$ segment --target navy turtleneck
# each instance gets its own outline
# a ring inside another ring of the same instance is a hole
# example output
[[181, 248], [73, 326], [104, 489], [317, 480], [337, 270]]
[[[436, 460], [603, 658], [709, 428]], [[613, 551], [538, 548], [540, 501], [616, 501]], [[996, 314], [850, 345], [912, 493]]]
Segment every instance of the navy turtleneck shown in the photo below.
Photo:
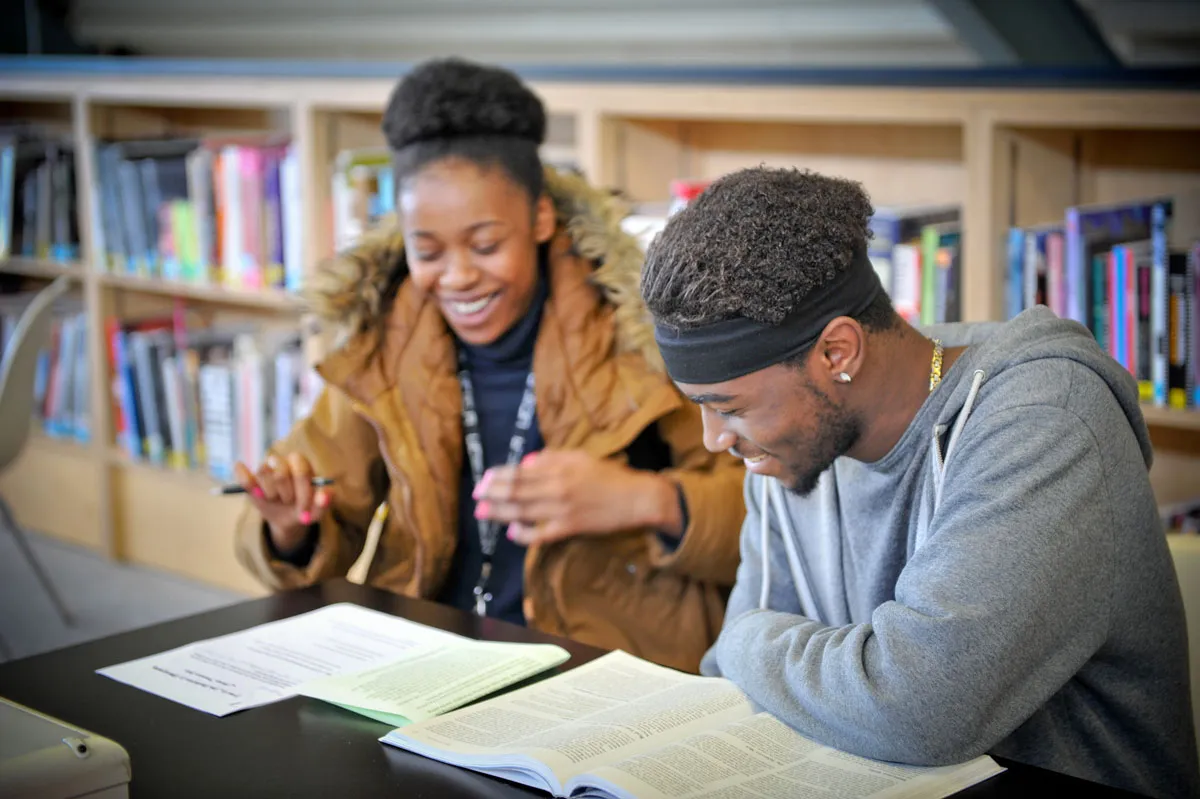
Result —
[[[533, 355], [548, 289], [544, 270], [539, 270], [538, 284], [529, 309], [518, 323], [491, 345], [475, 346], [458, 342], [471, 375], [483, 448], [485, 469], [503, 464], [507, 458], [518, 409], [533, 362]], [[441, 602], [463, 609], [474, 608], [474, 589], [482, 568], [482, 551], [475, 517], [474, 480], [463, 444], [458, 506], [458, 542], [448, 578], [437, 599]], [[526, 623], [522, 606], [525, 548], [509, 540], [501, 529], [497, 541], [488, 588], [493, 597], [487, 615], [520, 624]], [[525, 454], [541, 450], [545, 446], [535, 415], [534, 422], [526, 440]]]

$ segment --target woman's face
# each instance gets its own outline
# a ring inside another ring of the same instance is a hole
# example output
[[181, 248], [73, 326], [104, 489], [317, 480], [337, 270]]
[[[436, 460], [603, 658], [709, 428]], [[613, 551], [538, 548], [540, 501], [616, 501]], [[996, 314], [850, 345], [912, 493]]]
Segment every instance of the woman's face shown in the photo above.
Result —
[[418, 287], [435, 298], [449, 326], [462, 341], [475, 346], [493, 343], [516, 324], [529, 309], [536, 287], [538, 267], [537, 246], [553, 237], [555, 223], [553, 206], [544, 195], [531, 210], [528, 192], [509, 177], [500, 167], [481, 167], [464, 159], [451, 158], [431, 163], [401, 185], [399, 207], [410, 274]]

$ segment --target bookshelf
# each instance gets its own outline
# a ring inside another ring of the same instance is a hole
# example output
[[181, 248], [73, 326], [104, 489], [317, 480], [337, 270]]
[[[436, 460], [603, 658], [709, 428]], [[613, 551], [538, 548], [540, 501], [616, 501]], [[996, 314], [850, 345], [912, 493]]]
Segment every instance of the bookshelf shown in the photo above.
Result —
[[[877, 205], [959, 204], [963, 212], [962, 315], [968, 321], [1001, 318], [1004, 308], [1005, 238], [1010, 227], [1061, 218], [1066, 208], [1079, 203], [1126, 201], [1150, 195], [1200, 193], [1200, 93], [1163, 88], [998, 88], [993, 85], [890, 86], [648, 81], [569, 79], [532, 81], [550, 110], [546, 161], [577, 166], [595, 182], [622, 191], [636, 203], [661, 207], [673, 179], [710, 179], [732, 169], [761, 163], [807, 167], [861, 180]], [[79, 186], [93, 186], [98, 170], [92, 140], [125, 141], [145, 136], [214, 137], [276, 136], [289, 140], [298, 160], [301, 258], [305, 270], [334, 249], [334, 179], [339, 153], [383, 147], [379, 123], [394, 81], [377, 73], [331, 77], [166, 69], [156, 74], [153, 65], [132, 72], [26, 71], [0, 77], [0, 122], [32, 121], [73, 139]], [[24, 524], [124, 560], [150, 565], [249, 593], [262, 593], [233, 560], [232, 527], [239, 501], [209, 495], [214, 480], [204, 473], [150, 464], [131, 457], [115, 436], [114, 398], [107, 379], [93, 379], [90, 392], [91, 437], [85, 444], [36, 434], [18, 464], [0, 479], [0, 487]], [[103, 255], [93, 251], [94, 196], [79, 192], [80, 257], [70, 264], [20, 256], [0, 261], [0, 275], [38, 285], [62, 274], [76, 274], [88, 321], [90, 374], [110, 376], [105, 323], [170, 312], [180, 305], [203, 323], [236, 318], [304, 330], [307, 355], [318, 356], [325, 343], [294, 294], [278, 288], [250, 289], [126, 274], [109, 268]], [[1200, 494], [1200, 412], [1146, 407], [1157, 456], [1152, 478], [1162, 503]], [[1200, 239], [1200, 223], [1187, 234]]]
[[15, 257], [0, 262], [0, 275], [9, 275], [52, 280], [63, 275], [81, 277], [83, 272], [82, 264], [77, 262], [65, 263], [42, 260], [35, 258]]

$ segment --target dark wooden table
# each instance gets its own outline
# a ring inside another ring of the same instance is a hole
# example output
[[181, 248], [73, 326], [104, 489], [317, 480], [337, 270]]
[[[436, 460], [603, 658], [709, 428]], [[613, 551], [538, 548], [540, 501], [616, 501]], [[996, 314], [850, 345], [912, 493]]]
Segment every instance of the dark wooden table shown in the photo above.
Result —
[[[0, 665], [0, 695], [117, 741], [129, 751], [132, 769], [131, 797], [220, 797], [427, 797], [434, 798], [547, 796], [538, 792], [407, 753], [377, 741], [390, 727], [302, 696], [218, 718], [94, 674], [97, 669], [340, 602], [351, 602], [460, 634], [486, 640], [555, 643], [570, 651], [571, 659], [556, 670], [566, 671], [603, 654], [601, 650], [441, 606], [339, 581], [288, 592]], [[960, 794], [964, 797], [995, 797], [1037, 792], [1066, 795], [1072, 789], [1087, 797], [1128, 795], [1041, 769], [1000, 761], [1009, 770]]]

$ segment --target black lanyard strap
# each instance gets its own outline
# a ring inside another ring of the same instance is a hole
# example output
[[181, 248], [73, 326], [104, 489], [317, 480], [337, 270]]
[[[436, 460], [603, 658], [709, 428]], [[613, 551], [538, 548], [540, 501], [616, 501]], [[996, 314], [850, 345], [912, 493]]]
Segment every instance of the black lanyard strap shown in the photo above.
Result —
[[[484, 454], [478, 414], [472, 381], [464, 353], [460, 349], [458, 357], [459, 370], [458, 377], [462, 392], [462, 422], [466, 448], [474, 485], [478, 485], [482, 481], [484, 470]], [[524, 455], [529, 433], [532, 428], [536, 405], [534, 375], [531, 369], [528, 375], [510, 441], [506, 463], [509, 467], [517, 465]], [[493, 597], [485, 588], [491, 573], [491, 561], [495, 553], [499, 530], [497, 524], [490, 520], [476, 519], [477, 527], [483, 561], [480, 577], [474, 590], [476, 599], [475, 612], [481, 616], [486, 615], [487, 604]]]

